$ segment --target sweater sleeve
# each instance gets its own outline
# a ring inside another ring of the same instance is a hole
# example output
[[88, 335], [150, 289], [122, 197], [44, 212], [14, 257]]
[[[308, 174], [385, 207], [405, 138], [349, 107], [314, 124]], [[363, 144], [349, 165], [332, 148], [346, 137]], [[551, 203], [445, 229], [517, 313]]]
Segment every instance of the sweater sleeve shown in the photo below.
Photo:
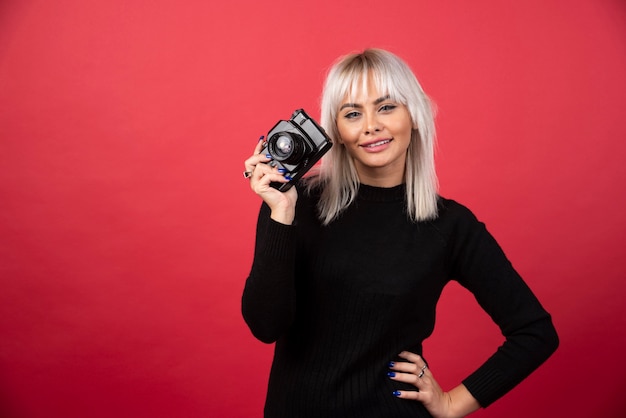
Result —
[[254, 336], [265, 343], [275, 342], [291, 325], [295, 316], [296, 297], [294, 279], [296, 236], [295, 227], [278, 223], [270, 218], [270, 210], [266, 204], [262, 204], [257, 223], [255, 250], [252, 266], [244, 288], [242, 299], [242, 313], [245, 320]]
[[506, 340], [487, 361], [462, 382], [482, 406], [486, 407], [512, 389], [543, 363], [557, 349], [559, 341], [549, 313], [542, 306], [534, 294], [513, 267], [498, 244], [482, 223], [477, 220], [469, 210], [459, 205], [456, 209], [460, 213], [450, 243], [453, 269], [452, 273], [458, 282], [472, 293], [479, 304], [498, 326]]

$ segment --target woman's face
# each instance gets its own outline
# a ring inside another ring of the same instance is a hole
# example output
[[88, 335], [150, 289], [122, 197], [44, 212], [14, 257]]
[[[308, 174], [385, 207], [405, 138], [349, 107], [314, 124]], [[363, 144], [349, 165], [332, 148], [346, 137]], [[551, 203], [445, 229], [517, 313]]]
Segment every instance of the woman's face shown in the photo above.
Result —
[[360, 181], [364, 184], [382, 187], [392, 187], [402, 183], [404, 178], [407, 150], [410, 143], [413, 126], [407, 107], [392, 100], [388, 96], [378, 91], [371, 77], [368, 81], [367, 96], [361, 90], [352, 98], [346, 97], [341, 103], [337, 118], [337, 126], [340, 137], [339, 142], [345, 146], [347, 151], [354, 161]]

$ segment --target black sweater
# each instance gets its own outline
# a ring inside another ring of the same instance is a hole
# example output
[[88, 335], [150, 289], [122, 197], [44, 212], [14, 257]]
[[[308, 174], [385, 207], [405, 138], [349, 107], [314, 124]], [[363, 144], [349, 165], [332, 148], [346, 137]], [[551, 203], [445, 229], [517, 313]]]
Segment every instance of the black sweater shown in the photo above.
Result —
[[244, 289], [242, 309], [244, 317], [254, 335], [265, 343], [276, 342], [265, 409], [265, 417], [311, 418], [350, 417], [430, 417], [420, 402], [394, 398], [392, 391], [416, 388], [388, 379], [387, 364], [405, 349], [422, 355], [422, 342], [433, 332], [436, 304], [446, 283], [453, 278], [472, 292], [480, 305], [500, 328], [506, 340], [487, 361], [462, 382], [484, 408], [510, 390], [548, 358], [558, 345], [558, 339], [549, 315], [513, 268], [494, 239], [467, 208], [451, 200], [440, 198], [439, 217], [433, 221], [413, 223], [406, 216], [404, 199], [405, 187], [379, 188], [362, 185], [356, 200], [339, 218], [327, 226], [322, 226], [316, 215], [317, 196], [300, 190], [294, 225], [288, 226], [270, 220], [268, 207], [263, 204], [259, 215], [254, 261]]

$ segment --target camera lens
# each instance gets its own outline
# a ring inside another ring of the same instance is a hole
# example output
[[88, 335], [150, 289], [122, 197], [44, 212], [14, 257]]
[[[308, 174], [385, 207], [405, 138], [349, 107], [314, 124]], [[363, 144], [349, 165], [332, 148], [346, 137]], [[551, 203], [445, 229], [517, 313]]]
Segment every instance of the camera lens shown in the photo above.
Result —
[[282, 155], [286, 156], [291, 154], [293, 147], [293, 141], [288, 137], [283, 135], [279, 137], [278, 138], [276, 142], [276, 150], [282, 157]]
[[289, 164], [297, 164], [304, 154], [306, 150], [305, 141], [300, 135], [286, 131], [284, 132], [279, 132], [273, 135], [268, 141], [268, 150], [274, 159], [281, 162]]

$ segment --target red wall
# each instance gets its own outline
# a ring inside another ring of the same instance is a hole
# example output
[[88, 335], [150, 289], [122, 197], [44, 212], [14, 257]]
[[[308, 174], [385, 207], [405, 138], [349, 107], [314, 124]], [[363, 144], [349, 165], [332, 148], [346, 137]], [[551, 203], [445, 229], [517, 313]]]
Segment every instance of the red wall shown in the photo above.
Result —
[[[319, 116], [318, 99], [325, 70], [338, 55], [369, 46], [388, 48], [407, 59], [440, 109], [438, 166], [443, 194], [467, 204], [483, 219], [553, 316], [562, 340], [560, 349], [533, 377], [477, 417], [619, 417], [626, 407], [622, 392], [626, 387], [624, 282], [626, 145], [626, 6], [622, 0], [438, 1], [221, 1], [2, 1], [0, 9], [0, 417], [260, 417], [272, 348], [253, 339], [239, 315], [240, 294], [252, 257], [254, 228], [259, 201], [242, 178], [243, 163], [260, 135], [299, 106]], [[435, 334], [425, 347], [434, 372], [444, 386], [452, 386], [482, 362], [500, 342], [499, 334], [465, 291], [452, 284], [443, 295]]]

